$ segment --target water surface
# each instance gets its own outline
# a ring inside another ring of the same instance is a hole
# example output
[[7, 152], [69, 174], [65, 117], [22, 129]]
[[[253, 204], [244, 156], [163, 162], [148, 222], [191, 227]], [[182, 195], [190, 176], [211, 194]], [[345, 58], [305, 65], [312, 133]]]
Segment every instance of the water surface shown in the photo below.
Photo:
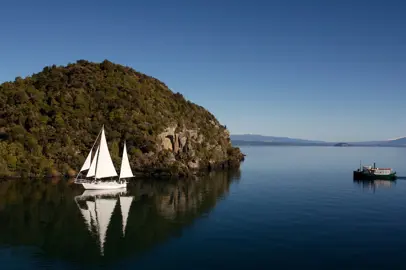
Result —
[[371, 164], [375, 162], [382, 167], [394, 167], [400, 176], [406, 176], [406, 148], [300, 147], [242, 147], [247, 157], [239, 171], [214, 173], [197, 181], [167, 181], [137, 180], [125, 191], [101, 194], [85, 191], [76, 185], [65, 181], [27, 180], [18, 181], [12, 180], [0, 183], [0, 259], [3, 269], [34, 269], [38, 268], [77, 269], [232, 269], [294, 269], [311, 267], [315, 269], [406, 269], [406, 263], [402, 257], [406, 249], [406, 180], [363, 182], [353, 182], [352, 171], [358, 167], [360, 161]]

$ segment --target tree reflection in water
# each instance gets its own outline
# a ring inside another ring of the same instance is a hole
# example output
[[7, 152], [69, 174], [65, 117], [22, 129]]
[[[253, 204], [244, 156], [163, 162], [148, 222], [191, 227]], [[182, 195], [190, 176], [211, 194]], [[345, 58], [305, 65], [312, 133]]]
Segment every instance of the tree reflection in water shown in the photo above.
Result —
[[69, 181], [28, 179], [4, 181], [0, 183], [0, 246], [25, 247], [39, 248], [43, 259], [59, 259], [80, 264], [117, 261], [129, 257], [135, 257], [147, 252], [153, 247], [165, 242], [171, 237], [179, 235], [184, 227], [193, 223], [197, 218], [213, 209], [219, 199], [226, 196], [231, 183], [240, 179], [240, 171], [214, 172], [197, 180], [163, 181], [147, 179], [136, 179], [126, 190], [108, 191], [86, 191]]

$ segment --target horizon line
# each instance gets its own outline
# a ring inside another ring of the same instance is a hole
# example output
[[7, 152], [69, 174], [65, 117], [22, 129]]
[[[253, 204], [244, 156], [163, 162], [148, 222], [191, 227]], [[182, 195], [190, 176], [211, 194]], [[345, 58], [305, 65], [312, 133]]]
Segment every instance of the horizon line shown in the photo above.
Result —
[[265, 135], [262, 134], [252, 133], [230, 133], [230, 136], [235, 135], [252, 135], [266, 137], [273, 137], [284, 138], [301, 140], [316, 141], [328, 143], [348, 143], [353, 142], [351, 143], [362, 142], [367, 142], [386, 141], [391, 141], [399, 139], [406, 138], [406, 136], [401, 136], [390, 139], [384, 139], [366, 140], [346, 141], [337, 140], [335, 141], [324, 140], [314, 139], [306, 139], [294, 137], [286, 136]]

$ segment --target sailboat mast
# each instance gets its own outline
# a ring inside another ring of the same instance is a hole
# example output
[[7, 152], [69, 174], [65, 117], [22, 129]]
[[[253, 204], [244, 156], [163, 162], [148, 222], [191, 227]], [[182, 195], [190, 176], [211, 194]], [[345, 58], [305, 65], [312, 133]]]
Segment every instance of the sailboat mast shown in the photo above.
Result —
[[[95, 177], [94, 175], [95, 180], [97, 180], [96, 175], [98, 163], [99, 155], [99, 153], [96, 158], [98, 159], [96, 159], [95, 170]], [[101, 134], [102, 133], [104, 129], [104, 125], [103, 124], [101, 131], [98, 133]], [[96, 140], [97, 142], [97, 139]]]
[[[102, 130], [100, 130], [93, 144], [91, 149], [93, 149], [96, 143], [98, 138], [99, 138], [100, 135]], [[103, 126], [104, 128], [104, 125]]]

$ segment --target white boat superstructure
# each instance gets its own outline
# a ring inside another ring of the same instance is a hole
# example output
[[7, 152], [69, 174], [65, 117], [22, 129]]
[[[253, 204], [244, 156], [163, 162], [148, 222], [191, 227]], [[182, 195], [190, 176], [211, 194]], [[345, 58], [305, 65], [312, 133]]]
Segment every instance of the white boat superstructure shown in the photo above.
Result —
[[97, 236], [101, 255], [104, 256], [104, 250], [108, 228], [115, 208], [117, 204], [118, 198], [119, 198], [120, 209], [122, 217], [122, 232], [124, 237], [130, 209], [133, 200], [133, 196], [125, 195], [126, 191], [125, 187], [120, 189], [112, 190], [85, 190], [83, 194], [75, 197], [75, 201], [82, 214], [89, 232]]
[[393, 172], [394, 171], [390, 168], [378, 168], [370, 166], [363, 166], [363, 172], [367, 172], [372, 174], [380, 176], [391, 175]]
[[[109, 189], [119, 189], [127, 186], [127, 182], [125, 179], [134, 177], [129, 162], [126, 146], [126, 142], [124, 142], [123, 152], [120, 173], [120, 175], [118, 175], [114, 166], [108, 147], [105, 135], [104, 126], [103, 126], [91, 149], [75, 180], [75, 183], [80, 184], [86, 189], [96, 189], [100, 190]], [[93, 156], [92, 155], [93, 149], [98, 141], [99, 137], [100, 137], [99, 143]]]

